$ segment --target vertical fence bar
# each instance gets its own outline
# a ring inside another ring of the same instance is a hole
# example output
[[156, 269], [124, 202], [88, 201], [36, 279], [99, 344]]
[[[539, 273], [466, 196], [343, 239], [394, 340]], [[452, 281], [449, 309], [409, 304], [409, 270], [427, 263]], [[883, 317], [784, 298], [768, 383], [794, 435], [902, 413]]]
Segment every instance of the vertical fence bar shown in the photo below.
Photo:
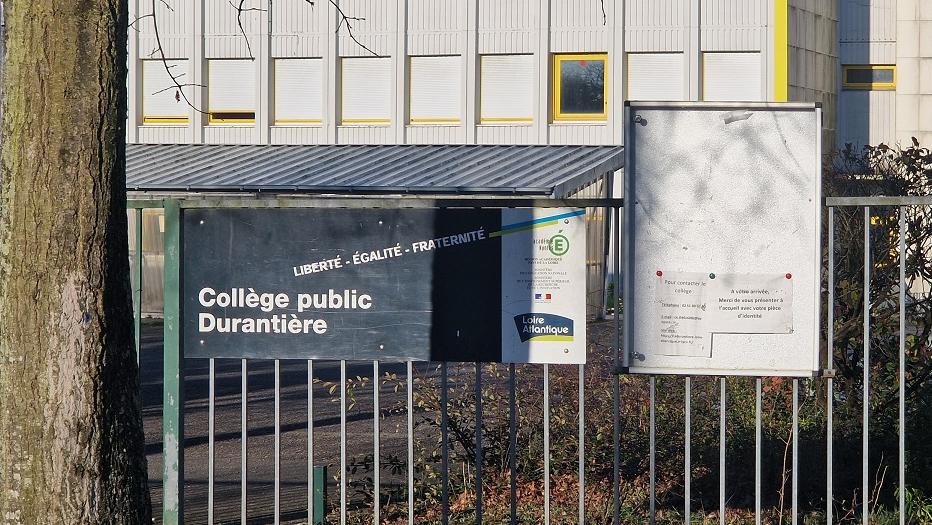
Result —
[[[834, 312], [835, 308], [834, 267], [834, 208], [830, 207], [828, 211], [828, 295], [827, 318], [827, 350], [826, 367], [830, 370], [834, 370]], [[826, 435], [826, 466], [827, 486], [826, 509], [826, 525], [833, 525], [833, 410], [834, 398], [832, 377], [830, 373], [826, 383], [827, 417], [826, 424], [827, 428]]]
[[135, 279], [134, 315], [135, 343], [137, 359], [137, 365], [139, 364], [141, 352], [141, 324], [142, 304], [143, 282], [143, 247], [142, 232], [143, 208], [134, 208], [135, 226], [135, 232], [136, 236], [134, 249], [135, 257], [133, 270]]
[[475, 423], [476, 457], [476, 499], [475, 503], [476, 507], [476, 524], [481, 525], [482, 521], [483, 500], [482, 496], [483, 484], [483, 461], [482, 428], [482, 362], [476, 362], [475, 381], [476, 410]]
[[208, 494], [207, 525], [213, 525], [214, 521], [215, 495], [215, 376], [215, 358], [209, 358], [209, 388], [208, 411]]
[[247, 360], [242, 358], [241, 363], [241, 465], [241, 469], [240, 519], [241, 525], [246, 525], [247, 521], [247, 479], [248, 457], [248, 406], [247, 402], [248, 394], [248, 373]]
[[684, 422], [685, 426], [684, 433], [684, 512], [685, 525], [690, 525], [691, 521], [691, 377], [685, 376]]
[[798, 399], [799, 393], [799, 379], [793, 379], [793, 395], [792, 410], [793, 414], [792, 433], [793, 440], [792, 453], [792, 506], [791, 523], [798, 523], [797, 517], [798, 513], [798, 495], [799, 479], [798, 475], [799, 467], [799, 403]]
[[509, 420], [510, 459], [510, 502], [511, 506], [510, 525], [517, 525], [517, 462], [516, 458], [517, 438], [517, 414], [516, 391], [516, 365], [512, 362], [509, 366]]
[[280, 503], [281, 479], [281, 394], [280, 359], [274, 359], [274, 452], [273, 456], [274, 466], [273, 494], [274, 502], [274, 524], [279, 525], [280, 521], [280, 513], [281, 507]]
[[373, 362], [373, 470], [373, 483], [374, 487], [373, 500], [373, 505], [374, 523], [379, 525], [380, 521], [380, 396], [379, 380], [380, 378], [379, 361], [375, 360]]
[[544, 364], [543, 387], [543, 404], [544, 416], [543, 425], [544, 471], [544, 521], [545, 525], [550, 525], [550, 422], [550, 408], [549, 399], [550, 395], [549, 382], [549, 364]]
[[719, 481], [720, 499], [720, 525], [726, 525], [726, 496], [725, 491], [726, 485], [725, 481], [726, 441], [726, 380], [723, 376], [720, 380], [720, 446], [719, 463], [720, 477]]
[[177, 525], [183, 523], [184, 515], [184, 409], [183, 350], [181, 340], [181, 299], [180, 295], [182, 254], [181, 209], [178, 201], [168, 200], [164, 204], [166, 227], [164, 237], [164, 312], [163, 379], [163, 525]]
[[618, 373], [622, 365], [627, 363], [627, 357], [622, 355], [622, 351], [620, 347], [620, 334], [621, 302], [620, 298], [622, 294], [621, 285], [619, 278], [621, 267], [621, 209], [613, 206], [614, 232], [614, 267], [613, 280], [615, 292], [615, 305], [613, 323], [614, 365], [615, 373], [613, 383], [613, 439], [614, 443], [613, 456], [613, 525], [619, 525], [620, 521], [620, 416], [620, 377]]
[[579, 519], [578, 523], [582, 524], [586, 523], [585, 517], [586, 513], [585, 502], [585, 379], [584, 375], [585, 369], [585, 365], [578, 365], [578, 407], [579, 412], [578, 419], [578, 440], [579, 444], [578, 453], [578, 468], [579, 490], [578, 499]]
[[340, 364], [341, 379], [340, 400], [340, 423], [341, 427], [340, 448], [340, 521], [341, 525], [345, 525], [346, 521], [347, 503], [347, 445], [346, 440], [347, 418], [346, 402], [347, 380], [347, 374], [346, 361], [341, 359]]
[[755, 525], [761, 525], [761, 490], [762, 460], [762, 378], [756, 378], [755, 383], [755, 484]]
[[869, 387], [870, 352], [870, 270], [871, 265], [870, 244], [870, 207], [864, 206], [864, 252], [863, 259], [864, 263], [863, 276], [863, 345], [864, 345], [862, 391], [863, 406], [862, 465], [862, 523], [869, 524], [869, 489], [868, 485], [869, 455]]
[[905, 408], [905, 384], [906, 378], [905, 374], [906, 328], [906, 274], [905, 270], [906, 250], [905, 240], [906, 232], [906, 207], [902, 206], [899, 209], [899, 242], [898, 246], [899, 264], [899, 416], [899, 434], [898, 438], [899, 456], [899, 499], [898, 497], [900, 525], [906, 525], [905, 493], [905, 433], [906, 429]]
[[656, 517], [656, 412], [655, 408], [656, 404], [656, 376], [651, 375], [649, 381], [649, 483], [650, 487], [649, 506], [649, 521], [650, 525], [654, 525]]
[[448, 407], [448, 375], [447, 362], [441, 363], [441, 444], [442, 462], [441, 466], [442, 484], [441, 488], [442, 506], [442, 525], [448, 525], [449, 521], [449, 476], [448, 472], [449, 462], [449, 443], [448, 426], [449, 422]]
[[414, 423], [413, 406], [414, 402], [413, 393], [413, 365], [412, 361], [407, 361], [407, 429], [408, 461], [408, 521], [409, 525], [414, 523]]
[[[308, 525], [315, 525], [315, 491], [318, 489], [315, 487], [314, 456], [314, 407], [313, 384], [313, 360], [308, 360], [307, 383], [307, 452], [308, 462], [307, 466], [308, 482], [308, 516], [307, 521]], [[326, 492], [326, 487], [320, 487], [320, 490]]]

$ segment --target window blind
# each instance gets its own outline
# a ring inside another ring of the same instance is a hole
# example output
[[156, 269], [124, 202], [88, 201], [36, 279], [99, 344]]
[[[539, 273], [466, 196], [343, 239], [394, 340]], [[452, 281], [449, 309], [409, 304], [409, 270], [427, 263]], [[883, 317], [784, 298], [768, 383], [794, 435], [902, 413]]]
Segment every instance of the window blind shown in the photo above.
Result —
[[485, 55], [480, 57], [480, 121], [485, 122], [508, 121], [532, 121], [534, 112], [533, 107], [534, 66], [533, 55], [523, 54], [521, 55]]
[[685, 99], [684, 58], [683, 53], [628, 53], [627, 73], [628, 88], [627, 95], [627, 100], [664, 101], [680, 101]]
[[763, 101], [761, 75], [761, 54], [756, 52], [705, 52], [703, 56], [703, 101]]
[[318, 123], [322, 121], [322, 92], [323, 88], [322, 77], [322, 59], [316, 58], [304, 58], [300, 59], [275, 59], [275, 123]]
[[342, 122], [347, 123], [386, 123], [391, 121], [391, 81], [392, 77], [391, 64], [391, 59], [387, 57], [354, 57], [342, 59]]
[[460, 122], [462, 83], [462, 60], [459, 55], [452, 56], [410, 56], [410, 122]]

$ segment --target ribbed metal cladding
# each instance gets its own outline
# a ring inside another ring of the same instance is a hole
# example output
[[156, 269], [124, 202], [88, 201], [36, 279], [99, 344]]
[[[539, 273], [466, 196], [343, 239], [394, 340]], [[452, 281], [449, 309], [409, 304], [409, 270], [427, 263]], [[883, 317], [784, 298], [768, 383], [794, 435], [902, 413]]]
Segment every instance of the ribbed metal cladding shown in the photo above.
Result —
[[136, 191], [296, 191], [304, 193], [368, 192], [441, 193], [501, 193], [553, 195], [556, 187], [580, 187], [623, 167], [623, 146], [410, 146], [404, 145], [358, 146], [149, 145], [127, 144], [127, 188]]

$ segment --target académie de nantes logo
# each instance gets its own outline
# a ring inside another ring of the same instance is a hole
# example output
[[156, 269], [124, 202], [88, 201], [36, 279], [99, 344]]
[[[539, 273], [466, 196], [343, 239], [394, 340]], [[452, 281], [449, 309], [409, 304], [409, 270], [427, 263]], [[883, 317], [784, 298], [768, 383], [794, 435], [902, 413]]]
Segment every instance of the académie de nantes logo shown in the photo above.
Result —
[[574, 341], [574, 323], [572, 319], [554, 314], [540, 313], [526, 313], [514, 316], [516, 326], [521, 342], [534, 341]]

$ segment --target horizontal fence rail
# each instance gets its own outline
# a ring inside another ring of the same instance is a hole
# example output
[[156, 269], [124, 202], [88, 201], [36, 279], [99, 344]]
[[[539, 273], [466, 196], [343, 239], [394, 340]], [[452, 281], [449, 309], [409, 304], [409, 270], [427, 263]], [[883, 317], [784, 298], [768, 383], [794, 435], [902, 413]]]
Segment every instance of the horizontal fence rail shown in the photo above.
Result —
[[[922, 523], [922, 512], [932, 513], [928, 446], [922, 442], [920, 418], [930, 414], [928, 401], [917, 397], [929, 390], [929, 340], [920, 312], [930, 311], [929, 274], [909, 265], [932, 248], [915, 230], [932, 211], [932, 197], [826, 198], [824, 257], [824, 376], [814, 378], [646, 376], [620, 374], [621, 202], [602, 199], [533, 200], [499, 199], [389, 201], [388, 206], [582, 206], [603, 208], [607, 289], [598, 294], [602, 314], [590, 317], [586, 365], [229, 359], [184, 359], [168, 328], [176, 325], [167, 296], [164, 322], [145, 320], [137, 324], [153, 498], [165, 508], [159, 523], [561, 523]], [[142, 319], [143, 289], [151, 284], [142, 277], [142, 206], [137, 206], [134, 267], [137, 319]], [[176, 242], [178, 203], [165, 206], [165, 266], [178, 263], [168, 243]], [[375, 206], [366, 199], [342, 199], [324, 205]], [[279, 206], [278, 200], [221, 205]], [[288, 201], [286, 206], [313, 206], [321, 202]], [[203, 201], [179, 206], [208, 207], [215, 204]]]

